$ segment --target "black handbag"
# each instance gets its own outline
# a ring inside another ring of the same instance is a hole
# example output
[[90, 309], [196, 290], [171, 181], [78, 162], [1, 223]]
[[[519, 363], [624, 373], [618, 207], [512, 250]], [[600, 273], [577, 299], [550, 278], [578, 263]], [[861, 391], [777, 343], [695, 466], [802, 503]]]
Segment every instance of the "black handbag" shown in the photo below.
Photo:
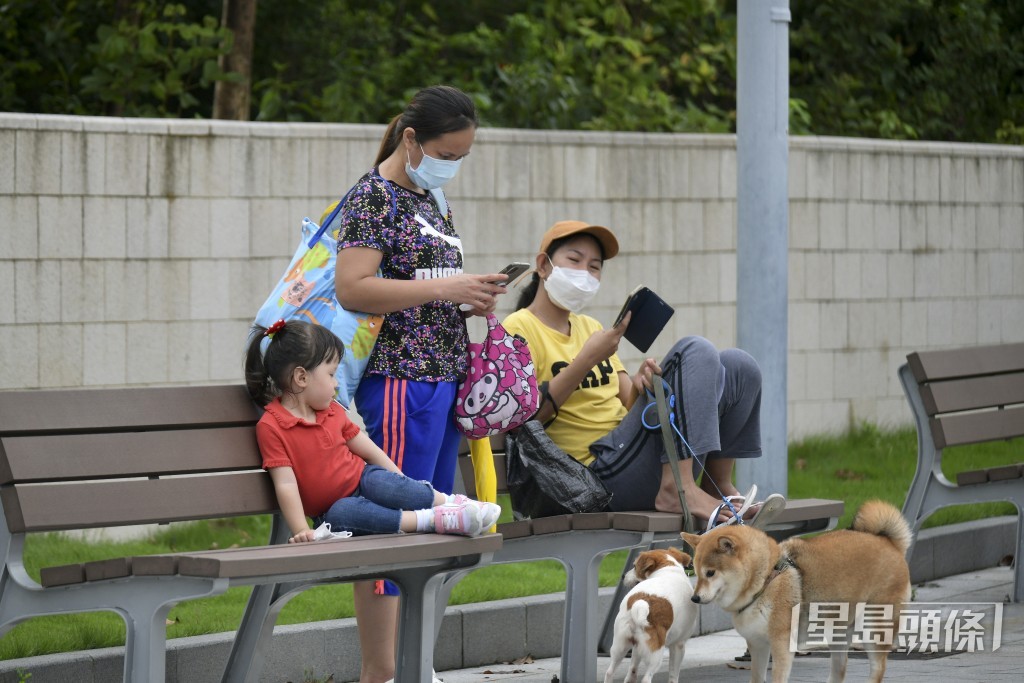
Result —
[[533, 518], [572, 513], [605, 511], [612, 496], [598, 476], [577, 460], [554, 444], [539, 421], [532, 420], [506, 434], [506, 447], [507, 485], [515, 518]]

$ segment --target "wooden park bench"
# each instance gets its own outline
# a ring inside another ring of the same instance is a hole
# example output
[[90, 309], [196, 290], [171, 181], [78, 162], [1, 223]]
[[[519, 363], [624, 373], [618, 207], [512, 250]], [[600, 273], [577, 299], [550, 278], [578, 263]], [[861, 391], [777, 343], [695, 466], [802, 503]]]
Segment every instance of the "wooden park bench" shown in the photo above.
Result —
[[958, 473], [956, 485], [945, 477], [942, 470], [942, 452], [948, 447], [1018, 438], [1024, 435], [1024, 343], [1008, 344], [912, 353], [897, 371], [916, 421], [918, 440], [917, 468], [902, 511], [916, 535], [924, 520], [934, 512], [944, 506], [1007, 500], [1016, 506], [1018, 517], [1013, 600], [1024, 601], [1024, 571], [1020, 565], [1024, 544], [1024, 463], [1012, 463], [995, 468]]
[[[680, 514], [649, 511], [568, 514], [513, 521], [497, 525], [497, 532], [503, 536], [503, 546], [491, 558], [494, 564], [553, 559], [559, 561], [566, 569], [566, 590], [560, 680], [565, 683], [588, 683], [597, 679], [597, 654], [610, 648], [611, 625], [625, 589], [620, 581], [610, 610], [602, 616], [599, 607], [599, 567], [604, 556], [613, 551], [628, 549], [633, 551], [626, 563], [627, 569], [637, 553], [653, 544], [682, 544], [679, 534], [684, 529]], [[834, 528], [844, 510], [843, 501], [806, 499], [787, 502], [787, 508], [766, 531], [779, 538]], [[498, 494], [507, 493], [505, 448], [503, 436], [491, 437]], [[474, 469], [468, 446], [464, 440], [459, 457], [461, 480], [467, 496], [476, 497]], [[448, 581], [447, 592], [465, 572], [458, 572]]]
[[[253, 428], [260, 414], [242, 386], [180, 387], [0, 392], [0, 495], [3, 516], [0, 541], [5, 557], [0, 584], [0, 633], [32, 616], [104, 610], [120, 614], [127, 626], [123, 680], [138, 683], [165, 681], [166, 615], [178, 601], [220, 594], [233, 586], [254, 586], [222, 678], [226, 681], [257, 681], [279, 611], [293, 596], [312, 585], [386, 577], [402, 587], [396, 681], [410, 683], [429, 680], [432, 663], [438, 590], [446, 573], [484, 563], [501, 547], [501, 536], [490, 533], [476, 538], [428, 534], [373, 536], [287, 545], [289, 532], [280, 515], [269, 475], [262, 468]], [[264, 546], [126, 557], [42, 569], [39, 583], [25, 570], [23, 554], [27, 534], [264, 514], [274, 515], [270, 536]]]

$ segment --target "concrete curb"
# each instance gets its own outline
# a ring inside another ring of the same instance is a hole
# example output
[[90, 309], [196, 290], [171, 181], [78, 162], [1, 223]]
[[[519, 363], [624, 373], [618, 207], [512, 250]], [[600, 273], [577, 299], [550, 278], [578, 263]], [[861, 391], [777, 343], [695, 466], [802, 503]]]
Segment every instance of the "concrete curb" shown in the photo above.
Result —
[[[564, 606], [563, 593], [450, 607], [446, 612], [434, 657], [437, 671], [470, 668], [511, 661], [530, 655], [535, 659], [559, 657]], [[309, 677], [320, 681], [332, 673], [335, 683], [359, 679], [359, 650], [354, 618], [277, 627], [261, 683], [301, 683]], [[920, 531], [911, 561], [911, 573], [914, 584], [998, 565], [1015, 552], [1017, 517], [999, 517]], [[31, 674], [30, 683], [105, 683], [120, 680], [125, 648], [118, 647], [0, 661], [0, 683], [19, 683], [19, 671]], [[220, 680], [234, 633], [226, 633], [175, 639], [168, 641], [166, 683], [214, 683]], [[728, 616], [717, 607], [701, 606], [699, 634], [721, 631], [732, 627]], [[613, 588], [600, 590], [600, 614], [610, 609]]]

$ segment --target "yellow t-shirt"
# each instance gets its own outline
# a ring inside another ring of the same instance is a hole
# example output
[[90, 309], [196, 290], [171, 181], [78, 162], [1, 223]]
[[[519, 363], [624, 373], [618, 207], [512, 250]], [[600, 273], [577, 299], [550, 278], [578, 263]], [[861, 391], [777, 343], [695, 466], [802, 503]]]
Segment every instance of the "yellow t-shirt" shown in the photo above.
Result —
[[[594, 459], [589, 450], [590, 444], [617, 427], [627, 412], [619, 398], [619, 372], [626, 372], [617, 355], [612, 355], [609, 359], [594, 367], [581, 384], [559, 408], [558, 417], [545, 429], [553, 442], [587, 466]], [[588, 316], [570, 313], [570, 334], [567, 336], [545, 325], [531, 312], [524, 308], [509, 315], [502, 324], [509, 333], [520, 335], [528, 341], [538, 383], [548, 382], [575, 358], [591, 335], [603, 328], [598, 321]]]

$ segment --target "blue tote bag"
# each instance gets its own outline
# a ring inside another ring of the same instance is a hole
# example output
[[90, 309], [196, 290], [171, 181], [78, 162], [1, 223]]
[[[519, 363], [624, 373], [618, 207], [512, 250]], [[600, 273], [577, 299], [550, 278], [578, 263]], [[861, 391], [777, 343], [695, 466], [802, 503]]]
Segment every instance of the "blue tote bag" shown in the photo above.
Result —
[[[345, 354], [337, 369], [338, 388], [336, 398], [346, 409], [350, 408], [353, 396], [368, 363], [383, 321], [383, 315], [350, 311], [342, 307], [336, 299], [335, 276], [338, 238], [341, 225], [341, 212], [348, 195], [343, 199], [329, 206], [319, 226], [307, 217], [302, 219], [300, 243], [285, 273], [279, 280], [255, 317], [254, 324], [266, 328], [278, 320], [302, 319], [328, 328], [345, 344]], [[384, 184], [392, 194], [393, 208], [397, 210], [392, 188], [385, 180]]]

